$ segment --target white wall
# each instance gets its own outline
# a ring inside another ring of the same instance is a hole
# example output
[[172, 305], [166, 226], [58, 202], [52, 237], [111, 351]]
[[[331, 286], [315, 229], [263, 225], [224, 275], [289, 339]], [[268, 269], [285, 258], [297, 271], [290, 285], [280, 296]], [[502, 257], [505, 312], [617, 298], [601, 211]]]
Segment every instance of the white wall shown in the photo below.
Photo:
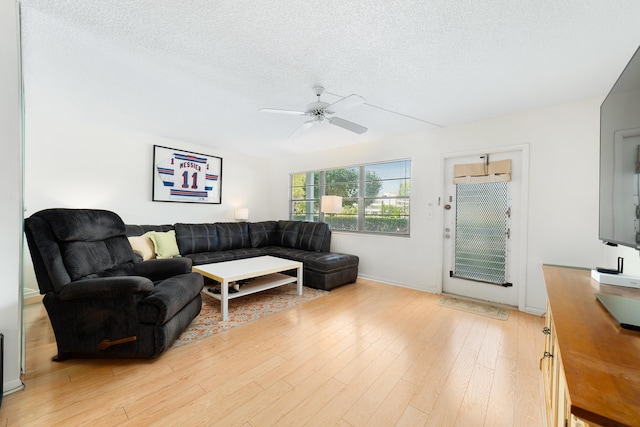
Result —
[[530, 147], [530, 158], [528, 230], [526, 284], [519, 284], [519, 291], [524, 293], [524, 310], [533, 313], [545, 312], [546, 296], [541, 269], [542, 263], [594, 267], [602, 257], [602, 245], [597, 238], [598, 215], [599, 109], [601, 98], [583, 101], [446, 128], [306, 155], [283, 158], [273, 161], [271, 173], [274, 191], [271, 215], [278, 217], [287, 216], [287, 189], [289, 173], [403, 158], [412, 158], [411, 238], [333, 232], [332, 250], [353, 253], [361, 256], [359, 275], [394, 284], [432, 292], [439, 290], [442, 274], [442, 211], [429, 220], [426, 214], [427, 205], [442, 196], [442, 158], [443, 154], [525, 144]]
[[[266, 179], [269, 175], [268, 161], [229, 150], [222, 150], [123, 129], [116, 129], [104, 124], [82, 122], [70, 112], [43, 111], [37, 107], [40, 94], [31, 94], [27, 91], [25, 95], [27, 106], [25, 113], [27, 125], [25, 131], [25, 217], [45, 208], [59, 207], [108, 209], [118, 213], [127, 224], [172, 224], [178, 222], [201, 222], [234, 221], [234, 208], [248, 207], [251, 221], [269, 220], [269, 193]], [[222, 205], [210, 204], [159, 202], [152, 202], [153, 144], [223, 157], [222, 188]], [[37, 289], [28, 249], [25, 244], [25, 287]]]
[[0, 281], [0, 332], [4, 334], [5, 342], [3, 392], [14, 391], [23, 387], [20, 378], [21, 330], [20, 258], [22, 237], [22, 175], [21, 108], [19, 52], [18, 6], [13, 0], [1, 0], [0, 5], [0, 138], [2, 149], [0, 160], [0, 170], [2, 170], [3, 198], [0, 204], [0, 233], [3, 237], [3, 243], [0, 247], [0, 270], [2, 274]]

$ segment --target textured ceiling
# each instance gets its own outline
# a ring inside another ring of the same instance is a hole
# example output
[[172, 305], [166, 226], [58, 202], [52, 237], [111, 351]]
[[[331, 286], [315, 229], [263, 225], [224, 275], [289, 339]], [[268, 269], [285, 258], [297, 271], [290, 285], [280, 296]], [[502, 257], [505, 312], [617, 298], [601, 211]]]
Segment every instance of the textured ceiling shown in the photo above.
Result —
[[[214, 147], [229, 147], [262, 155], [284, 152], [307, 152], [465, 122], [606, 94], [640, 43], [640, 2], [633, 0], [483, 0], [408, 0], [306, 1], [186, 0], [21, 0], [22, 16], [23, 69], [27, 112], [59, 113]], [[324, 122], [297, 138], [288, 138], [306, 117], [260, 113], [260, 107], [302, 110], [315, 99], [311, 87], [320, 84], [327, 89], [321, 100], [331, 103], [354, 93], [364, 97], [366, 104], [341, 112], [339, 116], [370, 128], [360, 136]]]

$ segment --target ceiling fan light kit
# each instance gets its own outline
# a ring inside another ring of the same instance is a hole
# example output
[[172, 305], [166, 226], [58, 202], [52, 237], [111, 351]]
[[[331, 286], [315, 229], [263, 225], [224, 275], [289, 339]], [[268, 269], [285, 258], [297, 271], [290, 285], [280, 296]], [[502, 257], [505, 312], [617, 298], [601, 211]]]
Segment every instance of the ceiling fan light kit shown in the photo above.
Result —
[[315, 124], [320, 124], [326, 120], [328, 123], [358, 134], [362, 134], [367, 131], [366, 127], [338, 117], [332, 117], [337, 112], [364, 104], [364, 100], [361, 96], [353, 94], [339, 100], [331, 104], [321, 101], [320, 98], [324, 91], [323, 86], [315, 86], [313, 89], [318, 101], [308, 104], [305, 111], [266, 108], [259, 110], [262, 112], [297, 115], [305, 115], [311, 117], [312, 119], [304, 123], [290, 135], [296, 138]]

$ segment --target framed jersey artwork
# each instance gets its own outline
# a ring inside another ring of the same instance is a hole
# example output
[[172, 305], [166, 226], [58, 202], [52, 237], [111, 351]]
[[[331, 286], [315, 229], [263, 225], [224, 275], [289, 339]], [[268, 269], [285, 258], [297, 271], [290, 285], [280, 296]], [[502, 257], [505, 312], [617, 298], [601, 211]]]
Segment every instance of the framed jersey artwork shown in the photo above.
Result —
[[222, 158], [192, 152], [154, 145], [153, 176], [153, 190], [152, 201], [159, 201], [202, 203], [221, 204]]

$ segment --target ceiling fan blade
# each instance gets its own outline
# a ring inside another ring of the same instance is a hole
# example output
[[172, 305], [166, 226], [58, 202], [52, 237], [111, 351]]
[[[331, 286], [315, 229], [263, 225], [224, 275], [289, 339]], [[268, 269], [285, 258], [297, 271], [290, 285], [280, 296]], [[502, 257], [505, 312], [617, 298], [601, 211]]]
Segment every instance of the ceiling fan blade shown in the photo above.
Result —
[[327, 109], [335, 113], [350, 108], [361, 105], [365, 102], [364, 98], [358, 95], [352, 94], [329, 105]]
[[327, 120], [332, 124], [338, 126], [350, 131], [359, 134], [363, 134], [369, 129], [365, 127], [338, 117], [334, 117]]
[[299, 136], [307, 130], [314, 124], [315, 120], [309, 120], [296, 129], [290, 136], [290, 138], [295, 138]]
[[260, 112], [275, 113], [285, 114], [296, 115], [306, 115], [306, 112], [292, 110], [276, 109], [266, 108], [264, 108], [259, 110]]

